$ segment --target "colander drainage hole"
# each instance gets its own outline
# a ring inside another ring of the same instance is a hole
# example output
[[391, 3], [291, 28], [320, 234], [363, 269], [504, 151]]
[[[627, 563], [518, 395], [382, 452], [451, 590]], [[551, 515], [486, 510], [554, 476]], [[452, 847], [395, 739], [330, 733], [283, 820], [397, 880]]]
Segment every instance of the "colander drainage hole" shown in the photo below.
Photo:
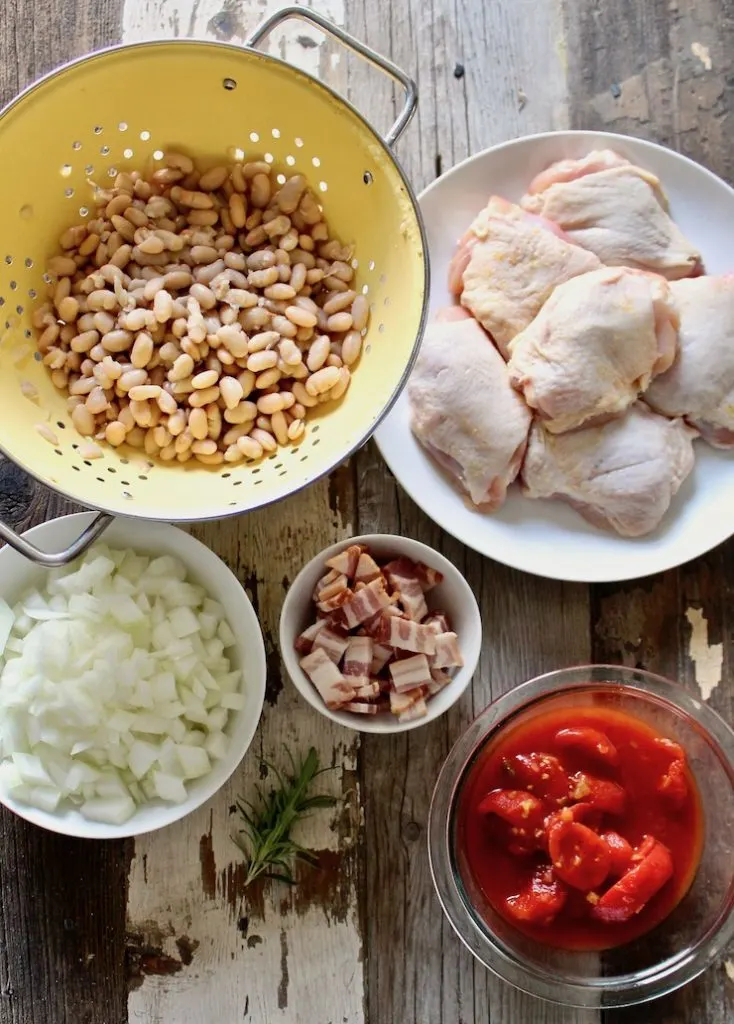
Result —
[[368, 186], [372, 184], [374, 180], [372, 173], [369, 171], [365, 171], [363, 175], [363, 183]]
[[225, 77], [222, 83], [225, 90], [230, 91], [234, 91], [237, 87], [237, 82], [234, 78]]

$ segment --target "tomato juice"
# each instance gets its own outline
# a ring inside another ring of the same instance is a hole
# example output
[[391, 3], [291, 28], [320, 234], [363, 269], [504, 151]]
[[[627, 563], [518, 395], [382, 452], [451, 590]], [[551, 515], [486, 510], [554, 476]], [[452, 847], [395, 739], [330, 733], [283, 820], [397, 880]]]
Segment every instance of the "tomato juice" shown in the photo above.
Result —
[[462, 869], [472, 877], [468, 889], [479, 889], [494, 910], [524, 934], [544, 944], [566, 949], [597, 950], [618, 946], [644, 935], [668, 916], [688, 891], [700, 860], [703, 843], [703, 813], [697, 787], [682, 748], [633, 715], [602, 705], [557, 708], [509, 726], [488, 743], [468, 772], [457, 806], [455, 840]]

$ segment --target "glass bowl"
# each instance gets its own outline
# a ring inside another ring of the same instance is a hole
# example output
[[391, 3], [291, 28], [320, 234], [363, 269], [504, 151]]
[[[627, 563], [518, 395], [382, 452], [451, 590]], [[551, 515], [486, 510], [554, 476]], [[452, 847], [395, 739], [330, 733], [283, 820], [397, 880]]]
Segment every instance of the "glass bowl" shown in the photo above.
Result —
[[[562, 1005], [600, 1009], [638, 1004], [673, 991], [702, 973], [723, 951], [734, 933], [734, 852], [734, 733], [718, 714], [679, 685], [648, 672], [603, 665], [560, 670], [535, 678], [499, 698], [480, 714], [455, 745], [442, 768], [432, 798], [428, 834], [430, 867], [439, 900], [455, 932], [476, 958], [505, 981], [530, 994]], [[629, 713], [683, 746], [699, 790], [704, 816], [703, 850], [698, 870], [688, 893], [660, 925], [635, 941], [601, 952], [573, 951], [540, 944], [520, 933], [493, 909], [468, 872], [456, 841], [458, 811], [463, 793], [482, 754], [509, 724], [514, 726], [541, 712], [603, 705]]]

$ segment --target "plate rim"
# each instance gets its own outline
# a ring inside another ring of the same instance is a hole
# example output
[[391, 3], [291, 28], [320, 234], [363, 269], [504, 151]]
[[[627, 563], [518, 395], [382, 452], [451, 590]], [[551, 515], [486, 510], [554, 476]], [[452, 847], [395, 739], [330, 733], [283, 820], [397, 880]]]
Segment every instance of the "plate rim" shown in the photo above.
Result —
[[[724, 533], [701, 532], [701, 542], [693, 553], [678, 557], [673, 553], [663, 555], [655, 567], [631, 574], [625, 569], [617, 574], [595, 573], [589, 568], [594, 562], [588, 560], [584, 571], [574, 572], [566, 563], [553, 573], [546, 568], [541, 571], [531, 566], [528, 561], [513, 556], [514, 549], [488, 552], [471, 539], [461, 528], [452, 528], [450, 516], [438, 516], [429, 510], [430, 502], [425, 501], [402, 481], [400, 474], [394, 468], [387, 431], [399, 411], [399, 401], [374, 434], [374, 438], [382, 457], [398, 484], [433, 523], [477, 554], [513, 569], [541, 578], [567, 582], [592, 584], [601, 583], [616, 583], [644, 579], [689, 563], [724, 543], [734, 535], [734, 518]], [[536, 142], [573, 139], [595, 141], [612, 149], [614, 143], [628, 146], [632, 144], [646, 150], [658, 153], [707, 177], [718, 187], [723, 187], [730, 195], [734, 206], [734, 187], [702, 164], [682, 153], [656, 142], [625, 134], [584, 129], [570, 129], [531, 133], [498, 143], [466, 157], [433, 181], [418, 193], [417, 199], [425, 222], [427, 218], [423, 206], [426, 200], [469, 167], [497, 154]], [[451, 483], [444, 481], [441, 487], [452, 488]], [[407, 384], [399, 399], [405, 400]], [[428, 303], [430, 308], [431, 293], [429, 288]]]

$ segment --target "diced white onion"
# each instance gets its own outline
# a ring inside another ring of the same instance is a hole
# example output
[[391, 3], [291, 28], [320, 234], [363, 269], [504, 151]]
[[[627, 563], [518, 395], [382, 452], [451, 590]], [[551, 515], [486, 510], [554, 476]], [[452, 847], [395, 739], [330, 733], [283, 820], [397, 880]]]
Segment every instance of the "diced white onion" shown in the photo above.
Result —
[[186, 782], [205, 776], [228, 751], [226, 731], [229, 715], [245, 707], [240, 671], [234, 671], [226, 653], [236, 639], [220, 605], [187, 578], [185, 566], [172, 556], [150, 557], [97, 545], [73, 566], [48, 572], [45, 587], [31, 590], [12, 609], [0, 599], [0, 787], [14, 799], [49, 812], [75, 807], [89, 820], [113, 824], [125, 823], [146, 800], [182, 803], [187, 797]]

